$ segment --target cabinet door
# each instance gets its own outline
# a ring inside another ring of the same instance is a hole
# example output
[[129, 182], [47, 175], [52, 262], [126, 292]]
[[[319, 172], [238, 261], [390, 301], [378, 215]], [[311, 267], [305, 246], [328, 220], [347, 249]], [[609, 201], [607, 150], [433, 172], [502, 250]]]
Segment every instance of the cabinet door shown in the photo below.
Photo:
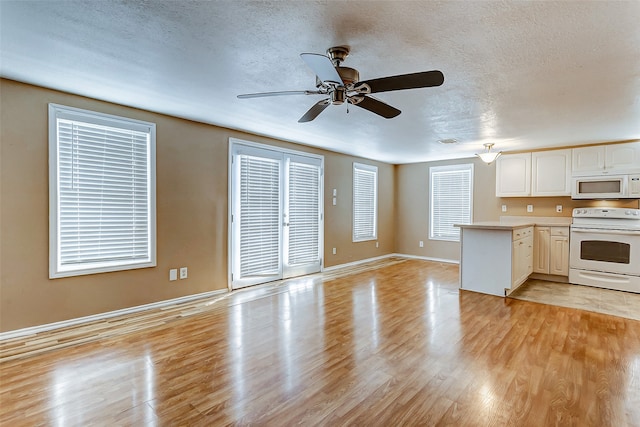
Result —
[[550, 236], [550, 267], [549, 274], [555, 275], [568, 276], [569, 272], [569, 237], [563, 236]]
[[605, 148], [605, 168], [609, 173], [624, 172], [632, 172], [640, 169], [640, 142], [631, 142], [633, 143], [628, 143], [608, 145]]
[[496, 160], [496, 197], [525, 197], [530, 195], [531, 191], [531, 153], [517, 154], [503, 155]]
[[605, 166], [605, 146], [591, 146], [589, 147], [585, 147], [572, 149], [572, 173], [574, 176], [590, 172], [594, 172], [603, 171]]
[[532, 235], [515, 241], [513, 241], [512, 260], [512, 289], [524, 282], [532, 272], [533, 268], [533, 240]]
[[521, 278], [522, 281], [524, 281], [532, 274], [533, 270], [533, 236], [531, 235], [524, 239], [524, 246], [523, 275]]
[[571, 159], [572, 153], [570, 149], [565, 150], [558, 150], [538, 152], [532, 153], [532, 169], [531, 192], [532, 196], [571, 196]]
[[522, 274], [522, 254], [523, 244], [522, 239], [512, 242], [512, 280], [511, 287], [512, 289], [518, 285], [520, 278]]
[[549, 249], [550, 227], [534, 227], [533, 252], [533, 272], [545, 274], [549, 274]]

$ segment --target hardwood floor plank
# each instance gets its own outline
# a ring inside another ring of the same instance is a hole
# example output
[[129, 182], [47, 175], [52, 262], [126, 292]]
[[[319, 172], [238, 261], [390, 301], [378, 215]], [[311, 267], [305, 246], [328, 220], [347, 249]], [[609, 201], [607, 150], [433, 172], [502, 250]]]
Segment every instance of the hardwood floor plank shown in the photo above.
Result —
[[28, 337], [2, 344], [0, 370], [0, 425], [150, 425], [321, 425], [389, 425], [640, 426], [640, 321], [576, 309], [496, 297], [458, 290], [458, 266], [415, 260], [391, 260], [350, 270], [284, 281], [204, 301], [192, 301], [179, 306]]

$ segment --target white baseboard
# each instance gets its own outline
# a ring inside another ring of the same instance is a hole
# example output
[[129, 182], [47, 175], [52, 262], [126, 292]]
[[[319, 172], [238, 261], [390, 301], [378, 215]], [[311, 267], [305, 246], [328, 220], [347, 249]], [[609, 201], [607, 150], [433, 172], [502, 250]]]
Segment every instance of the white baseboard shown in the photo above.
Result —
[[445, 263], [452, 264], [459, 264], [459, 260], [455, 260], [438, 258], [429, 257], [406, 254], [395, 253], [397, 254], [393, 254], [393, 256], [402, 257], [412, 259], [417, 259], [435, 262]]
[[172, 305], [176, 304], [209, 297], [228, 292], [227, 288], [198, 294], [190, 295], [162, 301], [98, 314], [57, 322], [0, 333], [0, 341], [39, 333], [76, 325], [114, 317]]
[[328, 272], [348, 267], [350, 267], [379, 260], [380, 260], [396, 256], [396, 254], [387, 254], [381, 256], [370, 258], [365, 259], [352, 262], [333, 266], [329, 267], [325, 267], [322, 272]]
[[393, 253], [380, 256], [356, 261], [324, 268], [322, 272], [328, 272], [344, 268], [355, 266], [362, 264], [393, 257], [405, 258], [412, 259], [417, 259], [435, 262], [453, 264], [459, 264], [459, 260], [454, 260], [437, 258], [420, 256], [406, 254], [396, 253]]

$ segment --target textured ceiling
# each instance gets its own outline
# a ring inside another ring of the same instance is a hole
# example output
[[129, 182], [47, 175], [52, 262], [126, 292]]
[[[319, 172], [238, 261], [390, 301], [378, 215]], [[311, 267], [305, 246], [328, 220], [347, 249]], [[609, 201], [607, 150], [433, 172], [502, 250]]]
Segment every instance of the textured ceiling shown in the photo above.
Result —
[[[487, 141], [504, 151], [637, 139], [640, 135], [640, 1], [493, 2], [367, 1], [285, 1], [263, 2], [231, 1], [0, 1], [0, 76], [108, 101], [392, 163], [403, 163], [473, 156]], [[351, 54], [343, 65], [359, 69], [361, 80], [435, 69], [443, 71], [446, 81], [440, 87], [381, 93], [375, 97], [403, 111], [400, 116], [387, 120], [358, 107], [330, 106], [313, 122], [300, 124], [296, 121], [321, 97], [293, 96], [237, 100], [237, 94], [270, 91], [314, 89], [315, 77], [298, 55], [303, 52], [322, 53], [334, 45], [350, 45]], [[457, 145], [442, 145], [437, 140], [457, 138]]]

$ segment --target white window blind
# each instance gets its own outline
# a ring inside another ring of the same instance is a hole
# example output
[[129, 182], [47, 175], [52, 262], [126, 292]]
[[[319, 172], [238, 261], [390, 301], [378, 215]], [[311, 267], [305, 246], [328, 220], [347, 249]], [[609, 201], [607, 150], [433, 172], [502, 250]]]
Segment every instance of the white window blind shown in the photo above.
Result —
[[377, 238], [377, 174], [378, 170], [376, 166], [354, 163], [353, 166], [353, 242], [359, 241], [374, 240]]
[[452, 225], [457, 224], [471, 224], [472, 214], [473, 170], [473, 164], [463, 164], [447, 166], [430, 167], [431, 196], [430, 201], [430, 231], [429, 238], [435, 240], [460, 241], [459, 229]]
[[293, 266], [319, 261], [320, 252], [319, 247], [319, 225], [320, 207], [319, 192], [320, 170], [318, 166], [309, 164], [289, 162], [289, 244], [288, 263]]
[[280, 232], [281, 228], [280, 167], [280, 160], [241, 155], [240, 162], [240, 270], [241, 278], [247, 276], [277, 274], [280, 268]]
[[152, 266], [155, 264], [155, 124], [142, 122], [50, 104], [50, 278]]

